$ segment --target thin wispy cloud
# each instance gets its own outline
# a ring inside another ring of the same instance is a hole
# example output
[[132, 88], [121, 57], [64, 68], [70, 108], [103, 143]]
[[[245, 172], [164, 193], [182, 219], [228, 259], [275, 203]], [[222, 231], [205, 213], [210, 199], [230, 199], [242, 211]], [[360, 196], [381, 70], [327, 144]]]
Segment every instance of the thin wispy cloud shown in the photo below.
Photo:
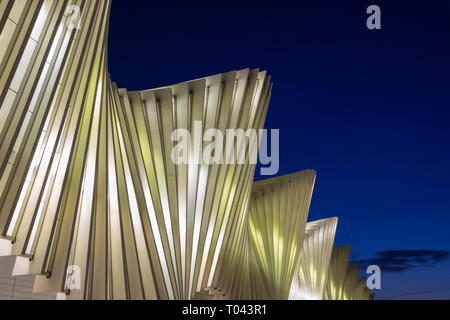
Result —
[[370, 265], [376, 265], [380, 266], [381, 270], [385, 272], [401, 272], [420, 267], [429, 267], [450, 259], [450, 251], [436, 250], [389, 250], [385, 251], [380, 251], [375, 253], [374, 257], [369, 258], [356, 261], [353, 263], [360, 263], [362, 269]]

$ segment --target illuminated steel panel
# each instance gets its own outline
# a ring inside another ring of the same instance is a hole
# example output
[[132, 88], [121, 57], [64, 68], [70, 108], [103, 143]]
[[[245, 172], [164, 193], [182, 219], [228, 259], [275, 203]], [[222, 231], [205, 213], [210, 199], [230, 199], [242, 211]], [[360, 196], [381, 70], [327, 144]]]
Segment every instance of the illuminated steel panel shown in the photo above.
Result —
[[[212, 146], [206, 137], [215, 128], [225, 137], [228, 129], [263, 129], [273, 84], [265, 71], [244, 69], [151, 90], [130, 92], [111, 81], [108, 71], [108, 51], [107, 47], [110, 0], [2, 0], [0, 4], [0, 256], [16, 257], [12, 276], [35, 276], [34, 291], [38, 293], [56, 293], [62, 299], [189, 299], [193, 298], [272, 299], [288, 299], [293, 277], [305, 272], [307, 258], [303, 260], [305, 227], [316, 173], [310, 170], [253, 183], [255, 164], [250, 161], [250, 148], [244, 164], [224, 162], [206, 163], [201, 151]], [[188, 162], [176, 163], [179, 154], [174, 155], [177, 129], [190, 132], [186, 157]], [[363, 297], [367, 292], [360, 280], [353, 280], [353, 273], [340, 289], [346, 297]], [[316, 267], [325, 270], [328, 246], [324, 250], [312, 248], [310, 254], [322, 258]], [[233, 144], [232, 150], [238, 152], [242, 146]], [[322, 277], [315, 289], [323, 283]]]
[[[119, 89], [110, 79], [107, 70], [107, 41], [110, 1], [46, 1], [2, 1], [1, 8], [0, 97], [0, 208], [1, 254], [17, 256], [15, 273], [36, 275], [35, 290], [39, 292], [63, 292], [70, 299], [188, 299], [212, 282], [223, 259], [223, 244], [229, 241], [235, 220], [245, 221], [255, 164], [205, 163], [194, 147], [199, 140], [193, 135], [188, 157], [191, 161], [199, 157], [199, 163], [175, 164], [170, 156], [173, 148], [172, 131], [184, 128], [194, 133], [199, 126], [200, 146], [204, 148], [209, 144], [201, 139], [208, 129], [217, 128], [224, 136], [227, 129], [262, 129], [270, 98], [271, 84], [267, 73], [256, 70], [240, 70], [157, 89], [135, 92]], [[67, 290], [67, 271], [79, 268], [81, 275], [80, 289]], [[81, 22], [79, 30], [73, 23], [74, 8], [80, 8]]]
[[365, 300], [374, 299], [370, 295], [369, 289], [365, 286], [366, 279], [363, 277], [358, 277], [359, 263], [355, 264], [349, 265], [350, 245], [338, 247], [333, 249], [331, 257], [324, 298], [326, 300]]
[[254, 275], [251, 295], [257, 298], [274, 299], [288, 299], [294, 272], [297, 267], [303, 242], [306, 224], [316, 174], [312, 169], [292, 174], [261, 181], [254, 183], [249, 212], [249, 232], [252, 254], [252, 275]]
[[337, 224], [338, 218], [331, 218], [307, 223], [303, 243], [302, 250], [297, 269], [295, 273], [291, 288], [289, 299], [296, 300], [322, 300], [326, 281]]

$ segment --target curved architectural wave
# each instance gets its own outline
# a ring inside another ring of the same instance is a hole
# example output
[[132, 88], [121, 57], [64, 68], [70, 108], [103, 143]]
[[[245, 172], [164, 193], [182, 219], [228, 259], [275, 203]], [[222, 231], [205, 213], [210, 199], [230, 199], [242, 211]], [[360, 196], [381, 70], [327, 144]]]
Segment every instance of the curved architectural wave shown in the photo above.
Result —
[[322, 300], [328, 273], [330, 261], [334, 240], [338, 219], [336, 218], [331, 218], [307, 223], [303, 243], [302, 249], [298, 265], [292, 283], [289, 299], [298, 300]]
[[[247, 69], [221, 74], [162, 88], [132, 92], [117, 87], [108, 74], [108, 50], [107, 46], [110, 0], [5, 0], [0, 2], [0, 256], [16, 257], [13, 276], [35, 275], [34, 292], [57, 292], [62, 299], [189, 299], [203, 296], [239, 299], [288, 299], [292, 278], [300, 276], [307, 265], [299, 263], [302, 254], [326, 258], [327, 252], [318, 253], [323, 246], [314, 245], [307, 254], [304, 242], [305, 228], [315, 176], [314, 171], [305, 171], [252, 184], [255, 167], [252, 163], [206, 163], [200, 151], [210, 144], [201, 139], [212, 128], [225, 135], [228, 129], [263, 129], [273, 84], [265, 71]], [[174, 131], [194, 132], [188, 139], [185, 154], [175, 154], [175, 158], [183, 156], [189, 161], [179, 163], [174, 160]], [[347, 282], [344, 292], [363, 292], [359, 282]], [[326, 270], [324, 260], [316, 268]]]
[[358, 276], [359, 264], [348, 265], [350, 253], [350, 245], [338, 247], [333, 249], [330, 262], [329, 270], [324, 297], [325, 300], [364, 300], [373, 299], [368, 288], [366, 288], [366, 278]]

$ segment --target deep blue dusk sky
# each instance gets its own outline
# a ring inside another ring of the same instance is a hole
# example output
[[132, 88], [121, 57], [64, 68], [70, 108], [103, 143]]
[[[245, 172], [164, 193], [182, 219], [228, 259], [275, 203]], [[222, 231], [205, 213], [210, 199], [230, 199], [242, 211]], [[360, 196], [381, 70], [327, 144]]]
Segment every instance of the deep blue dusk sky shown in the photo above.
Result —
[[[268, 70], [274, 84], [266, 124], [267, 129], [280, 129], [280, 175], [306, 169], [315, 169], [318, 173], [308, 220], [339, 216], [335, 245], [352, 244], [353, 261], [383, 257], [388, 267], [402, 265], [402, 272], [382, 272], [382, 290], [375, 292], [377, 298], [409, 299], [418, 298], [450, 298], [450, 147], [450, 1], [341, 1], [249, 2], [211, 1], [207, 3], [169, 3], [163, 7], [161, 2], [115, 0], [112, 5], [109, 46], [109, 70], [114, 81], [130, 90], [153, 88], [238, 69], [257, 68]], [[372, 3], [381, 7], [382, 30], [366, 29], [366, 8]], [[401, 255], [382, 252], [401, 249]]]

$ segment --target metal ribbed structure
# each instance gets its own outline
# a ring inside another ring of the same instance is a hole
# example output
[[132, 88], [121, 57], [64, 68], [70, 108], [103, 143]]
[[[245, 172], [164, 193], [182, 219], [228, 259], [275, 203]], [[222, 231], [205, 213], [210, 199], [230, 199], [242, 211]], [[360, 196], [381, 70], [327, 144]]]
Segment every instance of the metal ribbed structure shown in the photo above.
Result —
[[349, 265], [350, 245], [333, 248], [330, 264], [326, 286], [326, 290], [324, 295], [324, 299], [329, 300], [364, 300], [373, 299], [368, 288], [365, 285], [366, 279], [363, 277], [358, 277], [359, 270], [360, 266], [359, 263]]
[[[1, 0], [0, 5], [0, 257], [15, 258], [12, 276], [30, 279], [34, 276], [34, 293], [51, 293], [65, 299], [184, 299], [201, 298], [260, 299], [288, 299], [293, 277], [316, 291], [322, 285], [336, 220], [306, 224], [316, 172], [309, 170], [253, 183], [256, 145], [250, 143], [226, 145], [226, 151], [233, 151], [233, 157], [211, 162], [203, 157], [202, 150], [211, 150], [213, 129], [225, 137], [231, 128], [242, 131], [263, 129], [272, 89], [270, 78], [265, 71], [245, 69], [212, 76], [161, 88], [132, 92], [117, 87], [108, 73], [108, 32], [111, 0]], [[360, 280], [353, 280], [353, 273], [335, 265], [332, 258], [329, 272], [344, 272], [339, 295], [356, 298], [366, 294]], [[190, 132], [183, 154], [175, 152], [179, 136], [174, 132]], [[240, 163], [238, 154], [244, 154], [244, 161]]]
[[[255, 164], [173, 164], [171, 152], [175, 142], [170, 139], [175, 129], [195, 130], [194, 126], [199, 122], [201, 137], [209, 128], [216, 128], [224, 134], [227, 129], [259, 129], [263, 126], [271, 90], [270, 78], [257, 70], [236, 71], [162, 88], [138, 92], [128, 92], [111, 82], [107, 69], [107, 42], [110, 1], [1, 1], [1, 80], [0, 167], [0, 223], [2, 254], [18, 256], [13, 274], [37, 274], [35, 290], [39, 292], [63, 292], [74, 299], [187, 299], [212, 282], [223, 261], [225, 243], [230, 241], [232, 223], [245, 220]], [[67, 269], [72, 265], [81, 267], [81, 289], [66, 290]], [[79, 29], [70, 27], [72, 5], [80, 8], [82, 22]], [[197, 157], [192, 147], [188, 155], [190, 159]], [[192, 137], [191, 146], [198, 142]]]
[[249, 217], [249, 234], [251, 246], [252, 268], [252, 296], [268, 299], [287, 299], [295, 270], [299, 260], [314, 183], [316, 175], [312, 169], [300, 172], [257, 182], [253, 186]]
[[[111, 230], [111, 238], [123, 236], [122, 246], [127, 246], [126, 239], [134, 237], [135, 243], [130, 243], [128, 250], [138, 253], [126, 264], [130, 266], [142, 265], [141, 261], [152, 261], [147, 270], [140, 270], [141, 274], [150, 274], [152, 265], [158, 296], [171, 299], [189, 299], [197, 292], [211, 284], [225, 254], [224, 247], [232, 235], [233, 227], [237, 220], [244, 220], [255, 166], [247, 164], [197, 164], [193, 163], [174, 165], [170, 155], [174, 145], [171, 135], [174, 130], [183, 128], [193, 133], [196, 122], [202, 124], [201, 132], [202, 136], [208, 129], [217, 128], [224, 134], [227, 129], [258, 129], [262, 127], [270, 93], [270, 83], [264, 72], [244, 70], [206, 78], [169, 87], [139, 92], [128, 92], [122, 89], [118, 90], [112, 85], [112, 130], [110, 139], [117, 153], [108, 160], [109, 180], [116, 175], [116, 191], [121, 206], [118, 211], [122, 215], [131, 216], [128, 229], [116, 234]], [[188, 159], [196, 158], [193, 147], [196, 142], [193, 135]], [[149, 257], [144, 250], [141, 258], [139, 251], [145, 244], [149, 249]], [[118, 133], [115, 142], [113, 137], [115, 129]], [[135, 287], [142, 280], [135, 278]], [[113, 162], [116, 170], [110, 169]], [[153, 237], [154, 243], [147, 243]]]
[[322, 300], [326, 282], [334, 240], [338, 218], [329, 218], [320, 220], [307, 223], [303, 243], [302, 249], [297, 269], [296, 269], [292, 283], [289, 299], [296, 300]]

